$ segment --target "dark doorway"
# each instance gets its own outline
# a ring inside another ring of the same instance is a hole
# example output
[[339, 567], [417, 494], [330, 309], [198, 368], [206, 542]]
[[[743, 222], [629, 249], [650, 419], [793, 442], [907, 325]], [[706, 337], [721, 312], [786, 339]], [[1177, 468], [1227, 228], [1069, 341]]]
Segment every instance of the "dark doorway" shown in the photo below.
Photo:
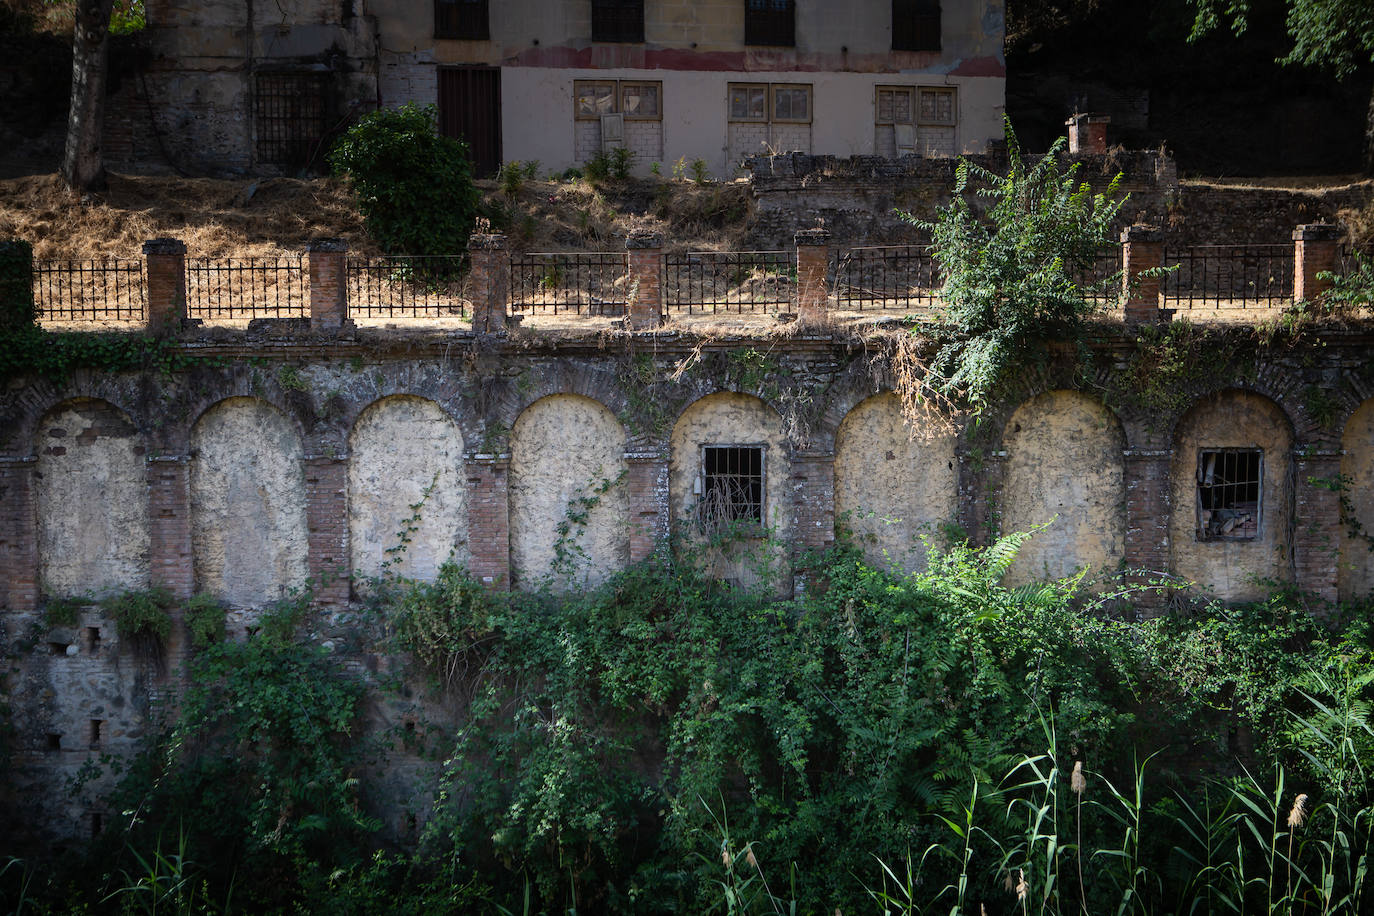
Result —
[[501, 163], [500, 72], [498, 68], [473, 67], [469, 68], [439, 68], [438, 97], [440, 132], [444, 135], [465, 140], [469, 146], [477, 177], [488, 177], [496, 173]]

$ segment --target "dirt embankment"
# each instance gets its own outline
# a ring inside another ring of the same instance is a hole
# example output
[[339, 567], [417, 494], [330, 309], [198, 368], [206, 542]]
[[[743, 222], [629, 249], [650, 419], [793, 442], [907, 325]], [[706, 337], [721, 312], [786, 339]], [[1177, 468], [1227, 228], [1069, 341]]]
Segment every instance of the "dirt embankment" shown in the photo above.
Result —
[[[302, 250], [313, 237], [341, 237], [361, 256], [382, 253], [368, 236], [347, 183], [337, 178], [236, 180], [110, 174], [107, 191], [82, 195], [69, 192], [55, 173], [0, 180], [0, 237], [30, 240], [37, 258], [137, 257], [145, 240], [160, 237], [180, 238], [193, 256], [266, 256]], [[748, 184], [645, 179], [594, 185], [582, 180], [527, 180], [503, 188], [491, 181], [481, 182], [484, 215], [495, 231], [505, 232], [517, 250], [623, 250], [623, 238], [631, 228], [647, 228], [662, 231], [669, 248], [739, 249], [752, 212]]]

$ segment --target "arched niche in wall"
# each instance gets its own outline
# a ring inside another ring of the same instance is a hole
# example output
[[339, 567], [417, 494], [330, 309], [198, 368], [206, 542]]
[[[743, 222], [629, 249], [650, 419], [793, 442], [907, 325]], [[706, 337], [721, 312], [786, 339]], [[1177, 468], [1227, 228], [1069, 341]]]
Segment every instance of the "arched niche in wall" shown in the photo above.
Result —
[[579, 395], [559, 394], [539, 398], [519, 415], [510, 434], [509, 514], [512, 579], [516, 587], [533, 588], [547, 582], [555, 591], [599, 583], [626, 566], [629, 548], [628, 492], [625, 482], [626, 433], [614, 414], [599, 402]]
[[404, 577], [433, 582], [441, 565], [451, 558], [461, 564], [467, 563], [467, 491], [462, 434], [457, 425], [433, 400], [401, 394], [384, 398], [368, 406], [357, 419], [349, 439], [349, 530], [352, 570], [363, 578], [381, 574], [385, 568]]
[[39, 425], [36, 444], [37, 457], [36, 498], [38, 551], [42, 592], [51, 596], [90, 595], [145, 588], [149, 585], [150, 549], [146, 448], [136, 427], [122, 411], [101, 399], [75, 399], [52, 408]]
[[[1369, 538], [1374, 538], [1374, 398], [1362, 403], [1346, 424], [1342, 440], [1341, 474], [1345, 477], [1346, 497], [1354, 516], [1341, 525], [1340, 565], [1338, 573], [1338, 594], [1341, 600], [1358, 600], [1368, 597], [1374, 590], [1374, 555]], [[1360, 532], [1353, 535], [1350, 529], [1352, 521]]]
[[191, 435], [193, 458], [191, 469], [192, 538], [196, 587], [235, 607], [262, 607], [304, 583], [308, 575], [308, 542], [301, 438], [291, 423], [278, 409], [255, 397], [233, 397], [215, 404], [196, 422]]
[[911, 571], [925, 565], [926, 549], [919, 536], [923, 534], [937, 536], [939, 525], [955, 520], [958, 508], [958, 475], [955, 452], [956, 432], [950, 423], [933, 412], [913, 427], [908, 424], [897, 397], [889, 391], [869, 397], [854, 407], [840, 425], [836, 439], [834, 495], [837, 524], [849, 530], [872, 562]]
[[713, 393], [690, 404], [673, 427], [670, 442], [670, 501], [671, 523], [679, 545], [711, 575], [752, 587], [766, 577], [772, 578], [779, 592], [791, 591], [784, 544], [794, 533], [794, 512], [788, 483], [791, 471], [790, 449], [779, 414], [759, 398], [736, 393]]
[[1003, 478], [1001, 532], [1010, 533], [1047, 525], [1023, 545], [1006, 578], [1009, 584], [1068, 576], [1087, 566], [1090, 575], [1116, 569], [1125, 553], [1125, 500], [1123, 459], [1124, 435], [1117, 417], [1099, 401], [1074, 390], [1054, 390], [1038, 395], [1020, 406], [1008, 420], [1003, 439], [1007, 455]]
[[1263, 395], [1232, 389], [1200, 401], [1183, 416], [1175, 430], [1174, 453], [1171, 470], [1170, 571], [1196, 583], [1226, 602], [1261, 599], [1269, 590], [1260, 580], [1286, 581], [1291, 578], [1292, 469], [1293, 427], [1282, 409]]

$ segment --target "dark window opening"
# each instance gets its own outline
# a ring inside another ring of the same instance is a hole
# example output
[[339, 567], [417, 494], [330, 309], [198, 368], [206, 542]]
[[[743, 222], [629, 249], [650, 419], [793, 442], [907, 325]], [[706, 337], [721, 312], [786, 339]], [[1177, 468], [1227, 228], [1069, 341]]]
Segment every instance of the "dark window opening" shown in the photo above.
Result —
[[45, 737], [45, 747], [48, 752], [57, 752], [61, 750], [61, 735], [58, 733], [47, 733]]
[[102, 740], [104, 720], [90, 719], [89, 744], [93, 747], [99, 746]]
[[319, 156], [327, 124], [327, 103], [330, 74], [321, 72], [257, 73], [254, 106], [257, 158], [259, 163], [301, 167], [308, 165]]
[[481, 40], [490, 40], [488, 0], [434, 0], [434, 37], [440, 39]]
[[603, 42], [644, 42], [644, 7], [643, 0], [592, 0], [592, 40]]
[[795, 0], [746, 0], [745, 11], [745, 45], [781, 46], [790, 47], [795, 46]]
[[892, 49], [914, 51], [941, 51], [941, 7], [938, 0], [892, 0]]
[[92, 626], [84, 628], [82, 632], [82, 640], [86, 651], [90, 654], [98, 654], [101, 643], [101, 636], [99, 627]]
[[703, 531], [713, 532], [736, 523], [751, 523], [759, 526], [763, 523], [764, 473], [764, 449], [760, 446], [705, 446], [702, 450], [701, 498], [698, 507], [698, 520]]
[[1248, 540], [1258, 537], [1262, 499], [1262, 451], [1255, 449], [1216, 449], [1200, 451], [1197, 476], [1198, 535], [1200, 540]]
[[92, 838], [98, 838], [103, 831], [104, 821], [103, 814], [93, 811], [90, 815], [90, 832]]

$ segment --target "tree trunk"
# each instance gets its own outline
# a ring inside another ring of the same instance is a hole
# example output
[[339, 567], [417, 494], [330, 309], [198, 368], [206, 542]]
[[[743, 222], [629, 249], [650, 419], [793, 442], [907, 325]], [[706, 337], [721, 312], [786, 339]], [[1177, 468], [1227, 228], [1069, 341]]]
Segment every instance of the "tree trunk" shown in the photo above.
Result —
[[62, 166], [62, 174], [68, 186], [75, 190], [96, 190], [105, 187], [105, 177], [101, 149], [108, 54], [108, 30], [114, 0], [78, 0], [76, 7], [71, 97], [65, 153]]
[[1374, 85], [1371, 86], [1370, 100], [1367, 112], [1364, 138], [1363, 161], [1363, 171], [1366, 176], [1374, 176]]

